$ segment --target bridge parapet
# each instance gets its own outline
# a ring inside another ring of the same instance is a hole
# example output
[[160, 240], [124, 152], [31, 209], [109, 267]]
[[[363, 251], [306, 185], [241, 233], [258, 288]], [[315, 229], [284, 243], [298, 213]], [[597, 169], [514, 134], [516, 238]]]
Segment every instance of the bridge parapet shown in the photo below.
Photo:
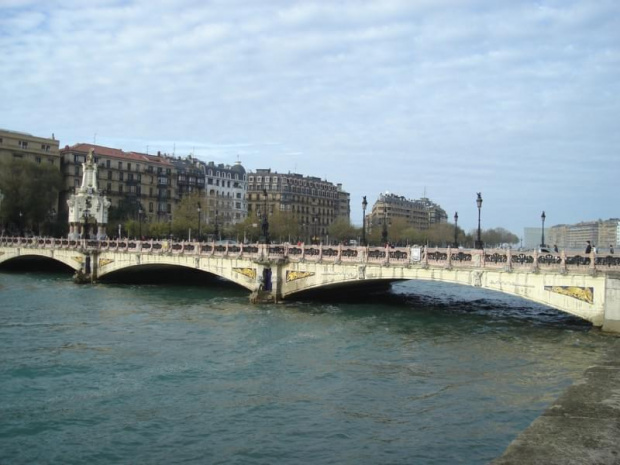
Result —
[[37, 249], [69, 249], [85, 251], [111, 251], [138, 254], [163, 254], [233, 258], [241, 258], [258, 261], [276, 261], [366, 264], [389, 266], [413, 266], [467, 269], [480, 269], [535, 272], [542, 271], [565, 273], [593, 273], [597, 271], [620, 271], [620, 255], [614, 254], [598, 255], [593, 252], [588, 256], [582, 254], [552, 253], [533, 251], [513, 251], [509, 249], [457, 249], [453, 248], [348, 246], [273, 244], [223, 244], [196, 242], [157, 240], [141, 241], [124, 238], [104, 240], [75, 240], [44, 237], [14, 237], [2, 236], [0, 240], [0, 246]]

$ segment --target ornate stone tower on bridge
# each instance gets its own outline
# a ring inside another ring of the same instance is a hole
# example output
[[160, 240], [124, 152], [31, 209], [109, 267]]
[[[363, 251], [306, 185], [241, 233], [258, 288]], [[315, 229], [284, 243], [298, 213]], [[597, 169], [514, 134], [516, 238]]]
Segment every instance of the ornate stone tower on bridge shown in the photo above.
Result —
[[68, 219], [69, 225], [69, 239], [106, 239], [106, 227], [108, 220], [108, 210], [111, 203], [104, 194], [98, 189], [97, 174], [97, 166], [94, 161], [93, 150], [92, 148], [87, 155], [86, 160], [83, 164], [83, 174], [81, 187], [68, 199], [69, 213]]

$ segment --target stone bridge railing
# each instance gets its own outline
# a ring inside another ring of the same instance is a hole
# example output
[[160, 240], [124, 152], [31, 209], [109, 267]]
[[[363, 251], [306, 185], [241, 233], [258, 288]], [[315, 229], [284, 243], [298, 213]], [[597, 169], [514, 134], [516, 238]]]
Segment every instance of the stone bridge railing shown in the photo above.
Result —
[[0, 246], [43, 249], [71, 249], [85, 251], [109, 251], [148, 254], [164, 254], [232, 258], [242, 258], [261, 261], [321, 262], [325, 263], [378, 264], [385, 266], [416, 266], [440, 268], [520, 270], [527, 271], [553, 271], [563, 273], [571, 272], [620, 271], [620, 254], [597, 254], [543, 253], [536, 251], [515, 251], [508, 249], [469, 249], [414, 247], [367, 247], [277, 244], [223, 244], [199, 242], [143, 241], [128, 239], [106, 240], [76, 240], [40, 237], [0, 237]]

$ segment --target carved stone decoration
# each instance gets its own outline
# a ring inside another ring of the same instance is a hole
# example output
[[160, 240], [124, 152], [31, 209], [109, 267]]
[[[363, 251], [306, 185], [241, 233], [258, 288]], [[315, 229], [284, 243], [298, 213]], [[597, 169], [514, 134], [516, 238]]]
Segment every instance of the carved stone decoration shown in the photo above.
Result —
[[105, 266], [115, 261], [112, 259], [105, 259], [101, 258], [100, 260], [99, 258], [99, 266], [100, 268]]
[[477, 287], [481, 287], [482, 285], [482, 278], [483, 272], [481, 271], [474, 271], [473, 274], [473, 285]]
[[84, 258], [81, 256], [73, 256], [72, 259], [82, 265], [84, 262]]
[[303, 279], [314, 275], [316, 273], [312, 272], [288, 271], [287, 271], [286, 274], [286, 282], [291, 282], [299, 279]]
[[255, 280], [257, 275], [257, 272], [255, 268], [233, 268], [233, 271], [237, 273], [241, 274], [253, 280]]
[[544, 289], [548, 291], [568, 296], [591, 304], [593, 303], [594, 291], [593, 287], [562, 286], [561, 286], [545, 286]]
[[67, 201], [69, 209], [68, 221], [69, 225], [69, 239], [106, 239], [106, 234], [105, 230], [108, 222], [108, 211], [111, 204], [103, 192], [98, 188], [97, 169], [97, 165], [94, 160], [94, 152], [91, 148], [83, 164], [83, 174], [81, 186], [76, 191]]
[[366, 267], [364, 266], [359, 266], [358, 269], [358, 279], [365, 279], [365, 275]]

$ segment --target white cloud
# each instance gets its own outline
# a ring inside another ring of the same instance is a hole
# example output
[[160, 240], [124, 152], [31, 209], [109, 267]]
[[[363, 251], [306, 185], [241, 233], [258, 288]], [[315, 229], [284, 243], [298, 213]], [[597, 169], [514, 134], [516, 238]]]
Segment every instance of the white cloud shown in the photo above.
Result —
[[[56, 0], [47, 2], [0, 2], [0, 94], [7, 110], [0, 115], [0, 126], [44, 135], [55, 131], [63, 145], [92, 139], [95, 132], [112, 146], [143, 151], [145, 147], [170, 152], [173, 146], [231, 164], [239, 154], [248, 168], [266, 167], [327, 177], [351, 192], [354, 219], [359, 217], [356, 198], [389, 190], [410, 197], [418, 197], [425, 187], [448, 210], [467, 211], [481, 189], [488, 197], [489, 226], [500, 225], [516, 230], [530, 224], [530, 214], [519, 207], [538, 203], [560, 222], [576, 222], [589, 207], [594, 218], [619, 215], [612, 201], [614, 160], [620, 136], [617, 130], [620, 59], [620, 5], [610, 0], [593, 2], [567, 1], [509, 2], [417, 0], [318, 1], [182, 0], [104, 0], [87, 2]], [[600, 200], [585, 208], [575, 208], [586, 197], [579, 191], [587, 175], [590, 195]], [[516, 209], [506, 216], [506, 204]]]

